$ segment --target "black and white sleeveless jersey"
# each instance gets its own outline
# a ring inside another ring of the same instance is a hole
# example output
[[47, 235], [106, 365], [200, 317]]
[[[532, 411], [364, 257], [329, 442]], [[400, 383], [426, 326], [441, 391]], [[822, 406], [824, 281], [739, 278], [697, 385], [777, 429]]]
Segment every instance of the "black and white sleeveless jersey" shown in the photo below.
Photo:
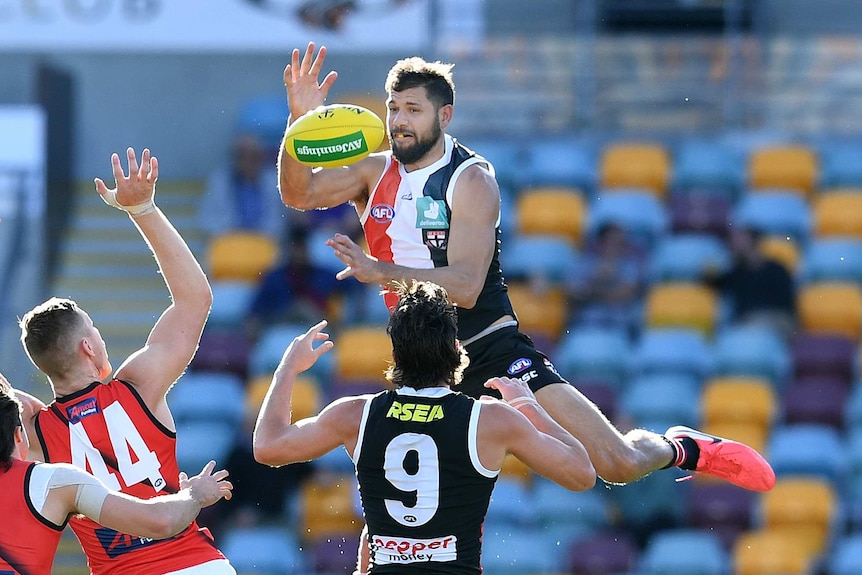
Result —
[[371, 552], [371, 573], [408, 575], [417, 574], [481, 574], [480, 562], [482, 527], [498, 472], [485, 469], [479, 461], [476, 438], [481, 403], [446, 388], [413, 389], [405, 387], [380, 393], [369, 400], [365, 407], [354, 456], [363, 508], [368, 529]]

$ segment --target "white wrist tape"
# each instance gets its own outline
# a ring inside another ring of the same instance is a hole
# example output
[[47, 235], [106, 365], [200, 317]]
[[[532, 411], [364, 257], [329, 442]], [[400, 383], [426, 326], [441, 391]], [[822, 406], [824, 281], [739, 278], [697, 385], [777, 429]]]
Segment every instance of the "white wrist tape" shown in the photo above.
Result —
[[47, 485], [48, 489], [57, 488], [73, 485], [77, 485], [75, 505], [79, 512], [98, 522], [103, 504], [109, 493], [107, 487], [98, 479], [80, 469], [67, 464], [49, 464], [53, 472]]
[[156, 208], [152, 199], [142, 203], [130, 206], [127, 206], [119, 204], [116, 198], [117, 194], [115, 190], [108, 190], [102, 197], [103, 201], [107, 204], [126, 212], [133, 217], [145, 215], [154, 212]]
[[513, 408], [518, 409], [526, 405], [532, 405], [539, 406], [537, 400], [532, 397], [522, 396], [513, 399], [507, 403]]

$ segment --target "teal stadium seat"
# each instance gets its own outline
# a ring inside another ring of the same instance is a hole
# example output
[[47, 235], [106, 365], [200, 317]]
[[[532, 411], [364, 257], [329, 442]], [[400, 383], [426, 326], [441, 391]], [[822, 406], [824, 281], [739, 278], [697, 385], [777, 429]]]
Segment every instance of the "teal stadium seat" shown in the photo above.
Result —
[[307, 573], [310, 566], [302, 551], [300, 543], [296, 536], [288, 529], [275, 526], [252, 526], [250, 527], [233, 527], [224, 536], [220, 548], [239, 574], [247, 573], [255, 575], [282, 575], [286, 573]]
[[657, 374], [637, 377], [627, 382], [620, 397], [619, 410], [621, 415], [630, 419], [639, 427], [643, 427], [661, 433], [673, 425], [697, 426], [700, 420], [700, 382], [692, 377], [682, 375]]
[[678, 529], [659, 532], [652, 536], [648, 541], [641, 556], [640, 567], [643, 571], [657, 575], [727, 575], [730, 571], [730, 557], [717, 536], [705, 530], [687, 529]]
[[749, 192], [741, 198], [736, 207], [732, 220], [738, 225], [750, 226], [765, 234], [784, 236], [788, 236], [799, 245], [805, 245], [810, 237], [812, 221], [812, 214], [810, 206], [804, 197], [791, 191], [758, 191], [757, 193]]
[[593, 237], [604, 224], [614, 223], [626, 230], [636, 242], [649, 249], [668, 230], [669, 224], [668, 214], [661, 200], [647, 190], [635, 189], [618, 189], [608, 193], [599, 189], [589, 207], [587, 228], [589, 237]]
[[617, 389], [621, 388], [627, 376], [628, 369], [625, 360], [630, 354], [630, 345], [627, 335], [620, 330], [586, 327], [573, 330], [564, 335], [557, 348], [555, 364], [563, 376], [572, 381], [586, 380], [595, 383], [601, 383]]
[[804, 283], [820, 281], [855, 282], [862, 283], [862, 240], [857, 239], [834, 237], [812, 239], [803, 256], [800, 280]]
[[742, 154], [733, 148], [714, 139], [706, 140], [689, 140], [681, 141], [676, 150], [672, 188], [674, 194], [702, 194], [720, 196], [734, 201], [740, 194], [745, 184], [745, 165]]
[[820, 155], [820, 190], [828, 190], [834, 188], [862, 187], [862, 147], [862, 143], [827, 144], [822, 147]]
[[835, 427], [821, 424], [792, 424], [773, 427], [766, 451], [777, 477], [781, 478], [795, 475], [821, 477], [840, 485], [844, 479], [847, 463], [845, 456], [845, 441], [842, 435]]
[[501, 253], [501, 266], [507, 279], [513, 278], [523, 279], [539, 276], [553, 283], [560, 283], [566, 280], [574, 270], [579, 257], [578, 251], [565, 238], [547, 235], [527, 236], [521, 235], [513, 238], [507, 242], [505, 248]]
[[678, 328], [654, 328], [644, 330], [634, 347], [630, 362], [630, 371], [633, 376], [660, 375], [686, 376], [702, 382], [711, 372], [711, 348], [702, 331], [694, 329]]
[[700, 234], [674, 234], [661, 239], [653, 249], [650, 258], [649, 277], [652, 282], [673, 281], [699, 281], [708, 269], [724, 270], [730, 265], [730, 255], [726, 246], [720, 239], [712, 235]]
[[579, 189], [588, 195], [596, 188], [596, 168], [597, 154], [592, 145], [580, 139], [556, 137], [558, 138], [544, 138], [529, 142], [525, 154], [525, 165], [518, 188], [530, 186], [565, 186]]
[[761, 377], [771, 382], [776, 389], [782, 389], [786, 384], [792, 364], [790, 353], [787, 345], [777, 333], [766, 328], [751, 326], [732, 326], [724, 329], [717, 334], [713, 348], [713, 366], [715, 375], [730, 376], [748, 376]]

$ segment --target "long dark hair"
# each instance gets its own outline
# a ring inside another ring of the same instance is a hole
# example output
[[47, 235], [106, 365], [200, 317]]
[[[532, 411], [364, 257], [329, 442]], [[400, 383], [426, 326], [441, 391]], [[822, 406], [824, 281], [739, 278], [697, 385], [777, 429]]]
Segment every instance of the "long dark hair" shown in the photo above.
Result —
[[466, 354], [457, 339], [457, 316], [455, 307], [451, 302], [445, 289], [431, 282], [414, 282], [410, 285], [401, 284], [396, 287], [399, 300], [388, 321], [387, 332], [392, 342], [394, 363], [387, 372], [387, 380], [398, 386], [409, 386], [417, 389], [443, 385], [455, 385], [460, 382], [462, 373], [468, 362]]

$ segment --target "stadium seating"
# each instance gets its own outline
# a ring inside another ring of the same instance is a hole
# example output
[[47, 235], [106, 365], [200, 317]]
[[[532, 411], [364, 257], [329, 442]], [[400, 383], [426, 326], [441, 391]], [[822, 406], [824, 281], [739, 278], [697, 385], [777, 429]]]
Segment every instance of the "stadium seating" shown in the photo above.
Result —
[[826, 561], [827, 567], [827, 572], [831, 575], [856, 575], [862, 572], [862, 532], [855, 532], [841, 538], [836, 542], [833, 550]]
[[565, 559], [559, 551], [557, 541], [549, 537], [540, 530], [522, 527], [518, 528], [508, 525], [500, 527], [485, 525], [481, 560], [484, 572], [505, 575], [522, 575], [526, 573], [546, 573], [559, 572]]
[[804, 548], [799, 546], [794, 539], [786, 536], [782, 533], [764, 530], [748, 531], [740, 535], [735, 544], [732, 553], [733, 575], [803, 575], [807, 574], [811, 560]]
[[354, 381], [382, 381], [385, 372], [391, 360], [392, 348], [390, 340], [382, 326], [360, 325], [346, 327], [339, 333], [337, 343], [333, 351], [334, 358], [333, 377], [341, 382]]
[[314, 539], [310, 549], [314, 572], [327, 574], [346, 573], [352, 573], [356, 566], [360, 540], [358, 531], [350, 531], [340, 534], [331, 534]]
[[601, 152], [599, 162], [599, 186], [608, 190], [623, 188], [645, 188], [662, 200], [666, 196], [672, 173], [672, 159], [663, 145], [655, 143], [633, 143], [621, 142], [607, 145]]
[[705, 334], [711, 334], [718, 318], [718, 301], [716, 293], [711, 289], [701, 284], [693, 282], [666, 282], [653, 285], [646, 297], [645, 308], [645, 326], [652, 328], [691, 328], [699, 330]]
[[241, 328], [256, 291], [256, 284], [245, 280], [214, 280], [210, 282], [213, 295], [213, 301], [210, 314], [206, 325], [210, 328], [223, 328], [231, 330], [237, 330]]
[[711, 350], [703, 333], [696, 329], [674, 328], [657, 328], [643, 330], [633, 349], [630, 362], [631, 375], [674, 375], [691, 377], [700, 382], [711, 372]]
[[862, 326], [862, 291], [857, 284], [846, 282], [817, 282], [806, 285], [799, 290], [797, 297], [797, 307], [801, 328], [807, 331], [824, 334], [833, 334], [858, 340]]
[[174, 419], [178, 424], [194, 420], [207, 422], [212, 421], [224, 422], [230, 425], [237, 425], [243, 420], [245, 391], [243, 380], [235, 374], [224, 371], [189, 371], [183, 375], [168, 394], [168, 400]]
[[301, 572], [309, 566], [300, 548], [300, 542], [291, 530], [276, 526], [251, 526], [247, 527], [235, 527], [228, 532], [220, 544], [220, 548], [238, 573], [257, 575], [280, 575]]
[[636, 541], [626, 532], [603, 531], [588, 535], [578, 540], [572, 545], [568, 555], [568, 572], [579, 575], [607, 575], [627, 573], [634, 569], [638, 563], [639, 551]]
[[515, 209], [517, 233], [523, 236], [542, 235], [556, 236], [564, 239], [573, 245], [580, 245], [586, 224], [586, 202], [581, 191], [575, 188], [543, 186], [545, 187], [531, 187], [521, 191], [517, 197]]
[[831, 534], [837, 519], [838, 494], [832, 484], [828, 480], [821, 478], [781, 478], [771, 491], [764, 493], [760, 502], [760, 521], [763, 528], [783, 533], [795, 540], [797, 545], [805, 549], [809, 556], [814, 557], [826, 550], [831, 540]]
[[248, 282], [257, 282], [262, 276], [274, 263], [278, 255], [278, 247], [274, 239], [267, 235], [262, 233], [239, 231], [222, 233], [212, 238], [207, 245], [206, 260], [210, 276], [214, 281], [229, 280]]
[[721, 240], [714, 236], [697, 234], [676, 234], [663, 238], [654, 248], [651, 255], [649, 275], [652, 282], [682, 281], [700, 281], [707, 270], [724, 270], [730, 265], [730, 258], [727, 248]]
[[843, 455], [845, 448], [845, 442], [841, 433], [831, 426], [814, 424], [776, 425], [772, 431], [767, 450], [769, 457], [777, 478], [782, 479], [792, 475], [819, 477], [840, 484], [846, 472], [847, 463]]
[[300, 532], [305, 540], [312, 541], [325, 536], [338, 536], [346, 532], [359, 532], [364, 521], [357, 513], [355, 502], [357, 490], [355, 475], [348, 473], [327, 473], [314, 475], [311, 480], [305, 482], [301, 488], [300, 499]]
[[721, 238], [727, 235], [732, 205], [731, 200], [721, 197], [706, 195], [672, 195], [669, 201], [668, 208], [671, 228], [674, 233], [685, 233], [708, 234]]
[[218, 462], [225, 462], [234, 443], [238, 438], [238, 426], [230, 422], [217, 420], [189, 419], [176, 422], [177, 442], [176, 452], [179, 469], [187, 472], [190, 476], [196, 474], [211, 460]]
[[584, 327], [570, 331], [561, 340], [557, 348], [555, 364], [563, 376], [573, 381], [586, 380], [596, 383], [601, 383], [619, 389], [622, 385], [629, 370], [623, 358], [628, 357], [630, 346], [627, 335], [619, 330]]
[[736, 199], [744, 186], [745, 168], [741, 155], [731, 148], [715, 140], [694, 140], [686, 139], [679, 144], [673, 161], [674, 169], [672, 186], [674, 194], [691, 194], [715, 196], [732, 201]]
[[768, 235], [761, 238], [758, 243], [758, 247], [765, 257], [771, 259], [784, 266], [791, 275], [795, 275], [798, 271], [801, 257], [797, 243], [793, 240], [786, 236]]
[[778, 389], [782, 388], [785, 384], [791, 368], [791, 359], [788, 346], [777, 333], [766, 328], [751, 326], [731, 326], [720, 331], [716, 336], [713, 348], [713, 369], [715, 375], [763, 377]]
[[[524, 166], [520, 176], [517, 180], [521, 189], [536, 186], [561, 186], [579, 189], [589, 195], [596, 186], [596, 157], [591, 145], [575, 138], [561, 137], [536, 138], [529, 142], [524, 155]], [[482, 149], [478, 149], [479, 153], [484, 153]]]
[[764, 379], [752, 377], [715, 377], [706, 382], [703, 388], [700, 403], [702, 419], [706, 424], [711, 424], [733, 422], [754, 424], [767, 433], [778, 413], [776, 394], [770, 382]]
[[793, 380], [782, 395], [782, 404], [783, 422], [787, 424], [804, 423], [820, 424], [834, 427], [839, 430], [843, 429], [845, 407], [849, 396], [850, 387], [847, 381], [831, 376], [804, 376]]
[[690, 376], [665, 374], [656, 374], [651, 376], [641, 376], [628, 381], [620, 397], [619, 408], [621, 415], [629, 417], [637, 426], [647, 426], [661, 432], [674, 425], [696, 426], [700, 419], [699, 406], [700, 382]]
[[688, 529], [659, 531], [649, 539], [640, 558], [640, 568], [647, 573], [665, 574], [708, 575], [727, 575], [730, 564], [729, 555], [716, 535], [704, 530]]
[[793, 372], [796, 377], [813, 376], [830, 376], [840, 378], [849, 383], [855, 376], [857, 372], [857, 350], [852, 339], [838, 335], [813, 333], [802, 331], [795, 334], [791, 341], [791, 353], [793, 365]]
[[567, 322], [568, 307], [565, 290], [561, 287], [555, 286], [535, 290], [529, 283], [524, 282], [510, 283], [508, 289], [509, 297], [518, 319], [520, 328], [526, 333], [535, 339], [547, 344], [552, 345], [560, 339]]
[[596, 197], [589, 206], [587, 232], [589, 237], [593, 237], [605, 224], [614, 223], [623, 228], [635, 242], [644, 247], [650, 247], [669, 228], [669, 218], [664, 205], [653, 195], [641, 189], [626, 189], [607, 193], [602, 190], [597, 191]]
[[501, 188], [510, 190], [515, 189], [525, 184], [524, 180], [526, 167], [524, 148], [521, 141], [511, 138], [480, 138], [471, 138], [463, 142], [466, 146], [488, 160], [494, 167], [496, 179]]
[[862, 238], [853, 239], [828, 237], [814, 239], [809, 245], [804, 255], [800, 278], [804, 283], [823, 281], [862, 283]]
[[732, 219], [736, 224], [750, 227], [759, 231], [764, 234], [777, 236], [791, 239], [798, 245], [804, 245], [807, 241], [811, 232], [811, 209], [805, 198], [791, 192], [774, 192], [772, 193], [746, 193], [735, 206]]
[[194, 371], [223, 371], [234, 374], [244, 380], [248, 375], [249, 362], [252, 349], [252, 343], [241, 328], [230, 330], [223, 328], [214, 328], [209, 324], [201, 337], [198, 349], [190, 365], [190, 369]]
[[812, 204], [813, 222], [813, 232], [816, 237], [846, 237], [858, 239], [862, 238], [862, 194], [856, 192], [836, 191], [828, 194], [823, 194], [814, 199]]
[[243, 103], [240, 108], [237, 121], [237, 132], [257, 135], [271, 151], [278, 150], [287, 124], [288, 111], [283, 95], [263, 95], [250, 98]]
[[[275, 371], [285, 351], [294, 338], [304, 333], [309, 327], [304, 324], [285, 323], [272, 325], [263, 331], [253, 349], [249, 361], [249, 375], [253, 377], [263, 374], [270, 374]], [[325, 354], [317, 362], [308, 373], [323, 381], [328, 379], [332, 368], [332, 354]]]
[[532, 485], [533, 497], [532, 513], [539, 525], [552, 529], [574, 524], [594, 530], [609, 529], [612, 520], [611, 511], [606, 499], [600, 490], [591, 490], [583, 492], [576, 492], [570, 491], [542, 477], [536, 477]]
[[820, 172], [819, 189], [828, 190], [833, 188], [856, 187], [862, 187], [862, 166], [858, 160], [862, 155], [862, 147], [858, 144], [840, 143], [828, 143], [820, 147]]
[[[501, 469], [501, 473], [496, 483], [491, 498], [486, 518], [486, 524], [501, 528], [509, 525], [522, 528], [535, 527], [536, 523], [536, 518], [532, 511], [534, 504], [534, 495], [530, 485], [526, 480], [532, 476], [515, 475], [508, 472], [504, 474]], [[507, 459], [517, 460], [512, 456], [507, 456]], [[511, 469], [513, 465], [509, 464]]]
[[521, 235], [513, 238], [506, 243], [506, 249], [501, 252], [501, 266], [507, 279], [518, 280], [524, 280], [532, 278], [540, 279], [553, 283], [562, 283], [569, 278], [575, 268], [578, 257], [578, 252], [564, 237], [549, 235]]
[[707, 530], [717, 535], [725, 549], [729, 552], [738, 536], [752, 527], [755, 519], [755, 508], [756, 495], [752, 492], [724, 482], [700, 482], [695, 483], [690, 492], [686, 503], [689, 513], [689, 520], [691, 527]]
[[819, 168], [818, 159], [814, 150], [804, 145], [775, 145], [765, 146], [752, 151], [749, 155], [748, 164], [748, 185], [755, 190], [778, 188], [792, 189], [806, 197], [812, 194], [819, 180]]

